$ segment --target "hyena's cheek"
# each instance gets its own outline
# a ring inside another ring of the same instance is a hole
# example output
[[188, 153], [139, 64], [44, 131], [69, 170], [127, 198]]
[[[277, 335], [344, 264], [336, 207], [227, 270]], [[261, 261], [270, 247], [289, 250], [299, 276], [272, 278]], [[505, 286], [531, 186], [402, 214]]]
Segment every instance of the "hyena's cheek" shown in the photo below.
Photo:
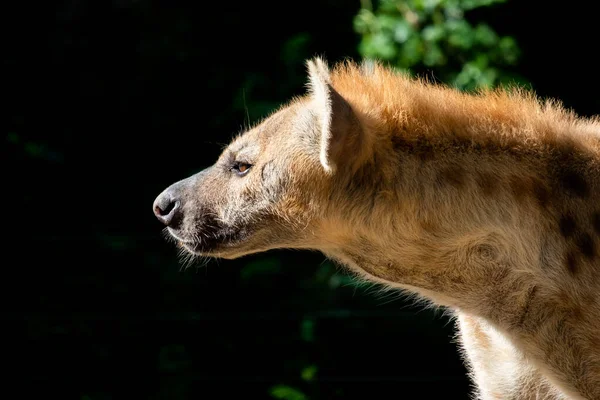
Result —
[[285, 168], [277, 164], [275, 160], [271, 160], [263, 165], [261, 170], [262, 188], [262, 196], [266, 202], [268, 202], [272, 204], [278, 201], [283, 195], [289, 180], [289, 175]]

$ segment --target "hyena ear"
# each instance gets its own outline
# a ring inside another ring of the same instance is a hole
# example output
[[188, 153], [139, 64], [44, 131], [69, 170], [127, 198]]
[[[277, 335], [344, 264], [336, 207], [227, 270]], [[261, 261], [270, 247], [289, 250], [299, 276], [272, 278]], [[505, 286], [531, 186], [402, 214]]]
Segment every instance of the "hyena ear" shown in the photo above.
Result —
[[307, 61], [309, 77], [308, 87], [314, 110], [317, 116], [319, 125], [317, 130], [320, 134], [319, 142], [320, 146], [320, 161], [326, 172], [332, 174], [344, 164], [348, 167], [350, 162], [358, 160], [355, 156], [360, 153], [363, 137], [363, 133], [360, 123], [351, 106], [335, 89], [332, 85], [328, 65], [320, 58], [315, 58]]

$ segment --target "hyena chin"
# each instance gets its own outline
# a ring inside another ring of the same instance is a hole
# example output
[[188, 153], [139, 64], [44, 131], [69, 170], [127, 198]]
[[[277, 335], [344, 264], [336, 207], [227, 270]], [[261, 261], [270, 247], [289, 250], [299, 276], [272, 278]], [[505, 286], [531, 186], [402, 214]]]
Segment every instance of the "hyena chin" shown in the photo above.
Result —
[[600, 399], [600, 119], [580, 117], [553, 101], [543, 101], [521, 90], [492, 90], [469, 94], [407, 77], [375, 63], [360, 65], [347, 62], [330, 69], [321, 58], [308, 61], [308, 91], [232, 141], [212, 167], [168, 187], [154, 202], [154, 213], [175, 240], [192, 254], [231, 259], [276, 248], [315, 249], [370, 280], [413, 293], [456, 312], [462, 352], [480, 399]]

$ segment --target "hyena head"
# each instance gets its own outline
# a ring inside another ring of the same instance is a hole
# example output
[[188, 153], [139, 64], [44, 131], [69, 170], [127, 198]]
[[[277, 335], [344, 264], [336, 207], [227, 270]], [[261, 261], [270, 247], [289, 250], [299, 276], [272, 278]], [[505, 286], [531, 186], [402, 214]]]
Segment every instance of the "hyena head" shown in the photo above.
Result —
[[261, 123], [234, 139], [222, 153], [214, 165], [165, 189], [155, 200], [153, 207], [156, 217], [165, 224], [170, 235], [184, 248], [193, 254], [230, 259], [275, 248], [308, 248], [319, 249], [320, 230], [329, 223], [339, 205], [335, 198], [344, 198], [339, 189], [347, 185], [347, 177], [355, 172], [368, 147], [362, 126], [348, 102], [332, 87], [329, 69], [322, 60], [317, 58], [308, 62], [309, 78], [307, 95], [296, 99], [267, 118]]

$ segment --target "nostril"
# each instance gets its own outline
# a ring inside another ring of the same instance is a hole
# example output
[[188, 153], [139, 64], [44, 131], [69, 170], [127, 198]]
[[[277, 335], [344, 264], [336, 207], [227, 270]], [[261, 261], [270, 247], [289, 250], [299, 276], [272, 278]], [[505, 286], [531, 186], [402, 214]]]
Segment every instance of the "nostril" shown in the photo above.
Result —
[[156, 200], [153, 208], [154, 213], [159, 220], [166, 225], [169, 225], [173, 223], [173, 220], [178, 208], [179, 208], [180, 204], [179, 200], [173, 199], [168, 193], [163, 196], [159, 196]]
[[169, 215], [176, 207], [179, 203], [176, 201], [171, 201], [163, 208], [159, 205], [156, 206], [156, 210], [155, 210], [158, 215], [165, 216]]

